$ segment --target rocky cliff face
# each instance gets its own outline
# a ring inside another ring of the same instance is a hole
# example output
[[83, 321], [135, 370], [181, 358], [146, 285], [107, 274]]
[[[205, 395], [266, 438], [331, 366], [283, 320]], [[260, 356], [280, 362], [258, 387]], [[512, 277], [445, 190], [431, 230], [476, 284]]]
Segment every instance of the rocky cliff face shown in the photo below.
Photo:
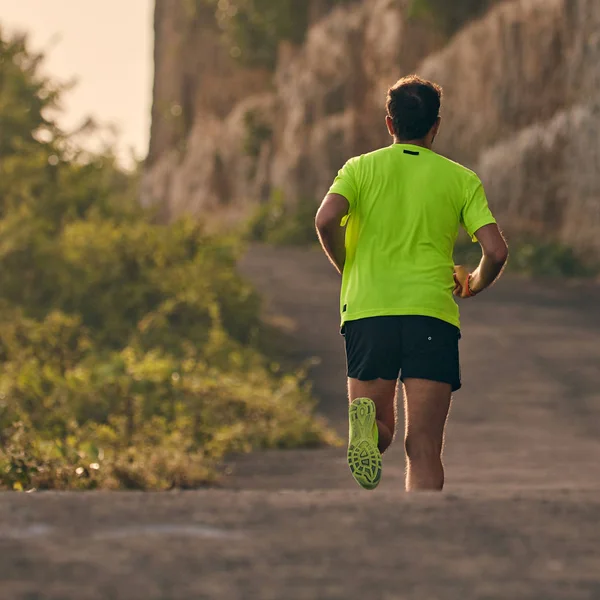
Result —
[[600, 144], [600, 4], [595, 0], [521, 0], [506, 3], [463, 31], [442, 51], [424, 61], [419, 68], [421, 73], [442, 83], [446, 91], [445, 126], [439, 141], [439, 150], [473, 167], [483, 179], [496, 214], [510, 235], [530, 233], [560, 241], [581, 251], [600, 253]]
[[288, 202], [312, 201], [323, 196], [337, 170], [351, 155], [376, 148], [388, 140], [384, 122], [384, 104], [387, 87], [402, 74], [413, 70], [430, 49], [441, 46], [439, 36], [420, 25], [407, 26], [405, 13], [409, 0], [376, 0], [350, 2], [332, 10], [314, 10], [320, 17], [309, 30], [304, 45], [281, 44], [277, 68], [273, 74], [240, 68], [224, 51], [209, 14], [187, 14], [183, 0], [156, 0], [156, 71], [150, 155], [143, 185], [143, 203], [163, 205], [165, 217], [188, 212], [210, 220], [228, 221], [242, 218], [256, 203], [268, 199], [274, 190], [281, 191]]
[[187, 212], [218, 221], [242, 218], [255, 203], [269, 197], [273, 190], [281, 190], [289, 203], [321, 199], [339, 166], [350, 156], [389, 143], [383, 120], [386, 88], [400, 76], [414, 70], [445, 85], [444, 127], [437, 150], [478, 170], [488, 188], [490, 200], [508, 234], [532, 233], [557, 239], [576, 248], [600, 253], [600, 242], [595, 233], [600, 224], [600, 153], [597, 140], [600, 127], [600, 3], [596, 0], [508, 0], [457, 34], [444, 48], [438, 35], [406, 19], [408, 0], [359, 0], [327, 12], [321, 10], [302, 47], [282, 45], [275, 74], [239, 68], [221, 47], [210, 14], [186, 16], [181, 0], [156, 0], [156, 76], [151, 149], [144, 184], [144, 202], [164, 205], [166, 216]]

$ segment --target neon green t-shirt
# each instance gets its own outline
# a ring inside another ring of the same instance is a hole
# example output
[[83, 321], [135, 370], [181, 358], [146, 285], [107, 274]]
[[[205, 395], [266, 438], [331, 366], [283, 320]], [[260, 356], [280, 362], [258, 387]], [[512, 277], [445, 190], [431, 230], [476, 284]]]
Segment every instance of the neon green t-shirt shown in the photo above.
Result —
[[377, 316], [402, 315], [420, 315], [438, 318], [460, 327], [459, 310], [453, 296], [453, 252], [460, 224], [475, 241], [474, 233], [483, 226], [495, 223], [481, 182], [476, 174], [430, 150], [409, 144], [395, 144], [377, 151], [350, 159], [340, 171], [329, 192], [344, 196], [351, 207], [340, 225], [346, 225], [346, 259], [343, 275], [340, 306], [342, 322]]

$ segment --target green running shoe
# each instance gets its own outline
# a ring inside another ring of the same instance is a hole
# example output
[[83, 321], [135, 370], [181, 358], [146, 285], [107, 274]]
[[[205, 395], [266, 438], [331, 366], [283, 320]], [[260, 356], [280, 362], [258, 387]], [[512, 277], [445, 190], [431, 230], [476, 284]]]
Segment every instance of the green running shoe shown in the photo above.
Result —
[[376, 419], [376, 410], [375, 403], [366, 397], [355, 400], [349, 407], [349, 434], [348, 463], [353, 477], [363, 489], [372, 490], [379, 485], [382, 474], [382, 458], [378, 448], [378, 431]]

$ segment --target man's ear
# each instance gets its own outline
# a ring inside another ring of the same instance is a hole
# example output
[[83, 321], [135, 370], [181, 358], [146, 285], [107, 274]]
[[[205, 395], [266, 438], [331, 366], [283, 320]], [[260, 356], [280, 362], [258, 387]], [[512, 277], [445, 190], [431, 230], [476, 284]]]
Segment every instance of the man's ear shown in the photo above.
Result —
[[388, 115], [387, 117], [386, 115], [386, 123], [390, 136], [395, 137], [395, 134], [393, 122], [392, 118]]

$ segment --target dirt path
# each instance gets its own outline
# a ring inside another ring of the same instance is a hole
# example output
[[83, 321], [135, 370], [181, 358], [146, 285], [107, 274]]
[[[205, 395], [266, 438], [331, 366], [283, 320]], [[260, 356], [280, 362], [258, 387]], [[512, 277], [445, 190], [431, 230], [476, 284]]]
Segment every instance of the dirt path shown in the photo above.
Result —
[[[600, 286], [588, 284], [541, 283], [506, 277], [492, 291], [462, 305], [463, 337], [461, 348], [464, 388], [455, 397], [448, 433], [445, 460], [448, 472], [448, 491], [463, 491], [468, 488], [493, 490], [520, 489], [541, 489], [600, 486]], [[268, 316], [285, 324], [295, 337], [299, 357], [317, 356], [322, 362], [311, 371], [315, 394], [320, 399], [320, 410], [343, 435], [346, 429], [345, 366], [342, 337], [337, 333], [339, 280], [318, 251], [255, 247], [242, 264], [243, 271], [266, 296]], [[315, 476], [310, 452], [278, 453], [251, 456], [240, 462], [230, 485], [247, 489], [317, 489], [331, 487], [355, 489], [345, 470], [344, 449], [319, 453], [319, 470]], [[400, 490], [404, 469], [403, 445], [396, 443], [385, 462], [386, 475], [381, 490]]]
[[[0, 495], [0, 599], [109, 600], [193, 600], [197, 599], [348, 600], [598, 600], [600, 596], [600, 286], [562, 287], [560, 283], [536, 283], [507, 278], [488, 294], [464, 305], [462, 350], [465, 387], [455, 398], [445, 459], [449, 485], [444, 495], [407, 496], [401, 492], [404, 465], [401, 443], [386, 457], [382, 487], [371, 494], [358, 490], [346, 471], [344, 449], [257, 454], [236, 460], [223, 489], [173, 494], [78, 494]], [[316, 355], [322, 362], [310, 371], [322, 411], [341, 432], [345, 430], [346, 406], [342, 341], [337, 332], [337, 279], [320, 254], [311, 251], [253, 248], [241, 267], [268, 298], [267, 313], [297, 338], [292, 354], [299, 360]]]

